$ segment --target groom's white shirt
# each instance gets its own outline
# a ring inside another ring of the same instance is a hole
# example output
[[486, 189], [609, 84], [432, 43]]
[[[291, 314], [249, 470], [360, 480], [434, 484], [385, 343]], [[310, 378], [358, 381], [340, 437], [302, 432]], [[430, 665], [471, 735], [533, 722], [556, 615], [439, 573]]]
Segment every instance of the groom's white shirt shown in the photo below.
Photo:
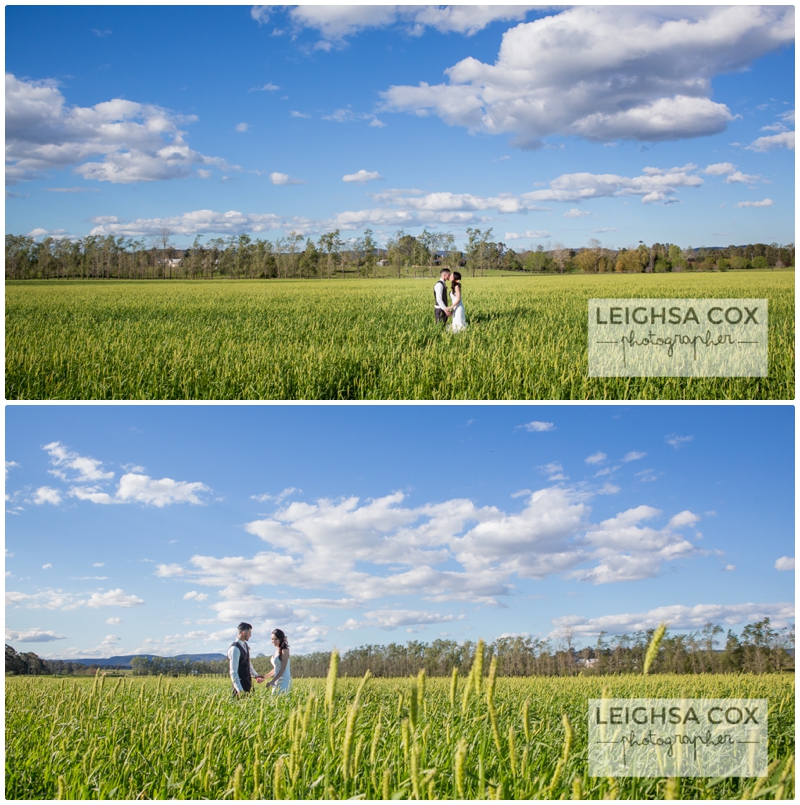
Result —
[[446, 287], [444, 281], [440, 280], [435, 285], [434, 289], [435, 295], [435, 309], [437, 308], [447, 310]]

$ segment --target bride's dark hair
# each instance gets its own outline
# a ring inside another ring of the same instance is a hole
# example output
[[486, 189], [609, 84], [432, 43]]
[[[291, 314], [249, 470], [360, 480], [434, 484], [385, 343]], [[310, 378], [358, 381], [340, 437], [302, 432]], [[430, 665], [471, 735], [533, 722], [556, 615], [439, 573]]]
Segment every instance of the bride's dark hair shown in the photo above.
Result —
[[282, 655], [284, 650], [289, 647], [288, 639], [283, 631], [279, 629], [274, 629], [271, 634], [276, 637], [279, 641], [279, 654]]
[[459, 272], [452, 272], [451, 275], [452, 280], [451, 285], [452, 288], [455, 288], [456, 285], [460, 285], [461, 275]]

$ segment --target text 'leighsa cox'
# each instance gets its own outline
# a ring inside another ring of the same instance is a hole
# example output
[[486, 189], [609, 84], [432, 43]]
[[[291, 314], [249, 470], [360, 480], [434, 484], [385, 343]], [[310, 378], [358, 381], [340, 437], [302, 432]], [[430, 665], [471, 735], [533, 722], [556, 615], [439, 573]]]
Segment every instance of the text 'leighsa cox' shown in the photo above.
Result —
[[664, 299], [644, 298], [640, 299], [590, 299], [588, 305], [588, 373], [590, 377], [760, 377], [768, 375], [768, 299]]

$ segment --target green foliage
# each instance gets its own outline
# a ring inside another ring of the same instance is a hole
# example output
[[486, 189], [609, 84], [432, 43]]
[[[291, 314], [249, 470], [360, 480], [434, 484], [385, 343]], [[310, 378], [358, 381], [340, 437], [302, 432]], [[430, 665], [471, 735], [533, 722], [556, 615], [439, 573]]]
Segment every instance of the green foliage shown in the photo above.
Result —
[[13, 677], [6, 680], [5, 796], [8, 800], [97, 799], [390, 799], [526, 799], [615, 798], [648, 801], [664, 799], [667, 780], [655, 778], [590, 778], [587, 763], [587, 699], [609, 695], [617, 697], [748, 697], [769, 699], [769, 774], [767, 778], [686, 778], [667, 792], [683, 799], [794, 798], [794, 681], [792, 675], [736, 675], [495, 679], [491, 669], [484, 693], [473, 692], [462, 713], [463, 688], [470, 682], [458, 680], [454, 696], [450, 678], [339, 679], [330, 706], [326, 706], [325, 679], [296, 680], [289, 696], [275, 696], [262, 685], [241, 700], [232, 699], [226, 680], [179, 678], [62, 679]]
[[[87, 282], [73, 281], [9, 282], [6, 286], [6, 399], [322, 399], [794, 399], [794, 275], [788, 272], [702, 276], [687, 274], [464, 278], [464, 299], [469, 328], [455, 338], [434, 323], [432, 281], [257, 281]], [[769, 299], [769, 377], [762, 378], [589, 378], [587, 362], [587, 304], [590, 297], [749, 297]]]

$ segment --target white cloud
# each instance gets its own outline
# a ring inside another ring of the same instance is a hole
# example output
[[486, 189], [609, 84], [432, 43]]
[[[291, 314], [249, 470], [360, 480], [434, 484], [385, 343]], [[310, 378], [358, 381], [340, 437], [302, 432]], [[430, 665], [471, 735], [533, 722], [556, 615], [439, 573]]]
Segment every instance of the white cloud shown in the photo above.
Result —
[[564, 213], [564, 217], [571, 218], [579, 218], [593, 215], [588, 211], [582, 211], [576, 208], [571, 208], [568, 212]]
[[345, 622], [343, 629], [353, 629], [367, 627], [376, 627], [384, 630], [391, 631], [403, 626], [425, 625], [455, 621], [458, 617], [452, 614], [437, 613], [428, 611], [410, 610], [399, 610], [383, 609], [365, 613], [367, 620], [359, 622], [352, 618]]
[[622, 458], [622, 462], [628, 462], [641, 459], [647, 455], [647, 452], [634, 451], [629, 452]]
[[664, 169], [649, 167], [644, 168], [640, 176], [630, 177], [613, 174], [593, 174], [586, 172], [562, 175], [551, 181], [547, 190], [540, 190], [524, 193], [520, 198], [528, 202], [551, 201], [584, 201], [591, 198], [637, 196], [641, 196], [642, 203], [663, 202], [673, 201], [678, 189], [684, 187], [697, 187], [703, 184], [703, 180], [692, 172], [698, 167], [691, 162], [683, 166]]
[[735, 166], [729, 162], [725, 162], [723, 163], [716, 163], [707, 165], [705, 169], [701, 172], [711, 175], [720, 175], [733, 174], [735, 171]]
[[33, 503], [37, 505], [47, 504], [56, 505], [60, 504], [62, 499], [59, 490], [50, 487], [44, 486], [38, 488], [35, 492], [33, 500]]
[[235, 130], [238, 133], [243, 133], [247, 132], [249, 128], [249, 124], [245, 122], [242, 122], [236, 125]]
[[285, 219], [270, 213], [259, 213], [245, 214], [232, 210], [223, 213], [205, 209], [162, 218], [137, 219], [130, 222], [125, 222], [118, 219], [96, 218], [91, 220], [97, 225], [90, 231], [90, 235], [155, 236], [164, 228], [170, 229], [174, 235], [192, 236], [198, 233], [237, 234], [244, 232], [263, 232], [280, 228], [303, 229], [303, 222], [297, 219]]
[[208, 599], [208, 595], [204, 593], [200, 593], [196, 591], [191, 591], [186, 593], [183, 597], [184, 600], [195, 600], [201, 602]]
[[737, 570], [736, 566], [731, 564], [728, 564], [722, 569], [727, 572], [732, 572]]
[[700, 553], [694, 546], [672, 530], [672, 524], [661, 530], [639, 524], [643, 521], [652, 520], [662, 513], [658, 510], [644, 504], [621, 513], [604, 521], [598, 526], [591, 527], [586, 533], [586, 541], [597, 548], [593, 556], [601, 560], [593, 568], [572, 571], [567, 577], [599, 584], [642, 579], [657, 576], [663, 562], [688, 557]]
[[275, 185], [281, 186], [292, 185], [305, 184], [305, 181], [291, 177], [287, 174], [278, 172], [272, 172], [269, 176], [271, 182]]
[[700, 521], [700, 516], [695, 514], [688, 510], [684, 510], [671, 518], [668, 525], [669, 528], [681, 528], [689, 525], [693, 525]]
[[[557, 574], [601, 584], [658, 576], [665, 562], [702, 554], [673, 530], [676, 519], [663, 528], [641, 524], [662, 517], [659, 511], [646, 506], [629, 509], [597, 525], [590, 525], [588, 500], [595, 494], [614, 494], [620, 490], [609, 483], [598, 491], [552, 487], [528, 493], [519, 512], [505, 512], [495, 507], [478, 507], [465, 498], [408, 507], [401, 492], [362, 502], [356, 497], [289, 503], [270, 516], [247, 523], [244, 529], [266, 543], [253, 557], [193, 555], [187, 565], [158, 565], [157, 577], [189, 580], [194, 584], [218, 588], [219, 601], [212, 606], [219, 621], [256, 618], [304, 619], [314, 600], [274, 598], [275, 578], [288, 588], [337, 591], [356, 605], [387, 596], [412, 596], [417, 600], [495, 604], [510, 593], [514, 577], [542, 579]], [[555, 463], [546, 469], [557, 471]]]
[[122, 619], [118, 617], [110, 617], [106, 619], [105, 623], [108, 625], [119, 625], [122, 623]]
[[97, 562], [92, 564], [93, 567], [103, 567], [105, 563], [103, 562]]
[[695, 606], [673, 605], [659, 607], [645, 612], [610, 615], [592, 618], [576, 616], [565, 616], [554, 619], [553, 624], [557, 629], [569, 627], [578, 635], [586, 636], [597, 635], [602, 631], [611, 634], [644, 630], [657, 627], [661, 622], [666, 622], [671, 630], [701, 629], [708, 622], [721, 622], [729, 626], [756, 621], [768, 616], [774, 626], [781, 627], [794, 622], [794, 605], [788, 602], [771, 604], [700, 604]]
[[556, 426], [551, 422], [538, 421], [534, 420], [522, 426], [525, 429], [530, 432], [547, 432], [555, 430]]
[[114, 477], [114, 471], [103, 472], [102, 462], [87, 456], [82, 456], [75, 452], [68, 450], [61, 442], [53, 442], [42, 447], [51, 457], [51, 464], [58, 468], [50, 473], [62, 479], [66, 477], [64, 470], [68, 469], [74, 471], [74, 480], [79, 482], [108, 480]]
[[608, 457], [605, 453], [598, 451], [598, 452], [587, 457], [584, 461], [588, 464], [598, 464], [603, 462]]
[[52, 568], [52, 563], [47, 563], [43, 565], [42, 564], [42, 569], [48, 569]]
[[284, 499], [296, 493], [301, 493], [303, 490], [293, 487], [289, 487], [284, 489], [276, 495], [267, 494], [255, 495], [250, 495], [251, 499], [261, 502], [273, 501], [279, 503]]
[[607, 482], [598, 490], [598, 494], [608, 495], [620, 493], [621, 489], [620, 487], [609, 482]]
[[280, 87], [276, 85], [269, 81], [268, 83], [258, 87], [254, 87], [254, 88], [250, 90], [251, 92], [256, 91], [263, 91], [272, 92], [276, 91], [280, 89]]
[[108, 606], [125, 607], [127, 608], [142, 605], [146, 602], [135, 595], [126, 595], [122, 589], [118, 588], [104, 593], [93, 593], [85, 605], [90, 608], [99, 608]]
[[391, 87], [382, 94], [387, 110], [437, 114], [447, 123], [493, 134], [508, 133], [515, 135], [514, 144], [527, 148], [542, 147], [542, 138], [552, 135], [576, 135], [599, 141], [626, 139], [656, 141], [709, 135], [723, 131], [734, 116], [727, 107], [710, 99], [713, 76], [746, 67], [754, 60], [794, 41], [793, 8], [763, 7], [580, 7], [558, 12], [533, 22], [520, 24], [505, 33], [496, 61], [491, 65], [469, 56], [447, 70], [448, 84]]
[[681, 436], [674, 434], [665, 437], [666, 442], [672, 446], [677, 450], [681, 447], [689, 442], [693, 441], [694, 435], [685, 436]]
[[369, 181], [382, 180], [383, 178], [377, 171], [369, 172], [361, 168], [360, 170], [352, 174], [347, 174], [342, 177], [342, 181], [349, 183], [358, 183], [362, 184]]
[[764, 152], [784, 148], [794, 151], [795, 141], [795, 131], [783, 132], [775, 135], [760, 137], [753, 141], [747, 148], [749, 150]]
[[563, 473], [563, 468], [561, 464], [556, 462], [551, 462], [539, 468], [542, 473], [548, 476], [548, 480], [555, 481], [568, 480], [568, 476]]
[[784, 556], [775, 561], [774, 568], [781, 571], [793, 571], [795, 567], [795, 558], [793, 557]]
[[5, 629], [5, 641], [18, 643], [33, 642], [48, 642], [65, 639], [65, 636], [56, 633], [52, 631], [45, 631], [39, 628], [33, 628], [23, 632], [9, 629]]
[[551, 233], [546, 230], [527, 230], [523, 233], [508, 232], [504, 235], [506, 241], [528, 238], [536, 239], [552, 237]]
[[175, 481], [169, 478], [157, 480], [144, 475], [129, 473], [122, 476], [116, 495], [117, 499], [124, 502], [133, 501], [155, 506], [159, 508], [176, 503], [188, 503], [200, 505], [204, 502], [198, 497], [198, 493], [211, 491], [208, 487], [200, 482], [189, 482]]
[[[536, 6], [446, 6], [442, 7], [424, 6], [343, 6], [321, 5], [295, 7], [288, 13], [292, 22], [297, 28], [308, 28], [318, 31], [322, 39], [315, 47], [321, 50], [328, 50], [334, 45], [341, 47], [345, 44], [345, 38], [369, 28], [381, 28], [397, 24], [403, 26], [408, 34], [419, 35], [429, 26], [442, 33], [454, 32], [471, 36], [495, 21], [515, 21], [524, 19], [527, 12]], [[260, 24], [265, 24], [276, 9], [271, 6], [254, 6], [251, 10], [251, 16]]]
[[745, 174], [740, 171], [736, 171], [727, 176], [725, 183], [736, 183], [753, 184], [757, 182], [762, 178], [758, 175]]
[[735, 205], [737, 208], [758, 207], [770, 207], [774, 205], [774, 203], [771, 199], [767, 198], [759, 201], [746, 201], [740, 202]]
[[[189, 148], [185, 141], [186, 132], [179, 126], [196, 121], [195, 117], [176, 114], [152, 104], [143, 104], [117, 98], [88, 107], [70, 107], [54, 80], [37, 81], [21, 79], [6, 73], [6, 175], [8, 184], [39, 178], [52, 170], [73, 166], [73, 171], [87, 179], [117, 183], [162, 180], [189, 176], [196, 165], [225, 165], [224, 160], [206, 156]], [[100, 156], [102, 161], [86, 161]]]

